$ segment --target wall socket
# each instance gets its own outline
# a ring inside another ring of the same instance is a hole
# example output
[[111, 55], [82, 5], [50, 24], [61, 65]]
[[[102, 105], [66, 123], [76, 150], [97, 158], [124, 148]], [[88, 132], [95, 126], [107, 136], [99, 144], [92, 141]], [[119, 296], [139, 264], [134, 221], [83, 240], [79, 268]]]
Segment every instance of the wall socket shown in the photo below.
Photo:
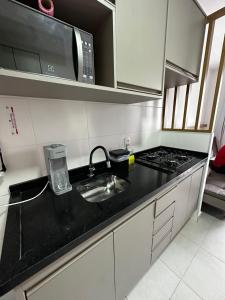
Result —
[[131, 145], [131, 137], [127, 136], [129, 137], [125, 137], [124, 140], [124, 145], [126, 149]]

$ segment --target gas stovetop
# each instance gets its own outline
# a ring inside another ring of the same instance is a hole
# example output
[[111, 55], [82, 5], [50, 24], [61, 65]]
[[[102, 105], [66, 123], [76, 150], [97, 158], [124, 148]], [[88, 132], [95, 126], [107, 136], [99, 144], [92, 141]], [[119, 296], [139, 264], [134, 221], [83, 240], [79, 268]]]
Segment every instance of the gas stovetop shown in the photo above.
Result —
[[142, 153], [136, 158], [136, 162], [140, 163], [142, 164], [156, 169], [167, 173], [173, 173], [177, 171], [186, 164], [191, 162], [195, 157], [193, 156], [188, 152], [184, 150], [180, 150], [171, 148], [162, 148], [164, 147], [156, 149], [148, 150], [146, 152]]

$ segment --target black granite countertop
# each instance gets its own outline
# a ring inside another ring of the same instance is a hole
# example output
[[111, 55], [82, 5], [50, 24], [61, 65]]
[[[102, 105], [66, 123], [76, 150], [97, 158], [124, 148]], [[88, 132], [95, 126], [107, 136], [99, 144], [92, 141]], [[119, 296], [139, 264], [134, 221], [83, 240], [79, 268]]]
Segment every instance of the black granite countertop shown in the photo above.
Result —
[[[129, 181], [130, 183], [127, 189], [123, 192], [101, 203], [90, 203], [84, 200], [76, 190], [76, 186], [79, 181], [87, 178], [88, 170], [87, 166], [70, 171], [70, 181], [73, 187], [72, 191], [61, 196], [55, 196], [48, 186], [46, 190], [40, 197], [31, 202], [21, 205], [9, 207], [0, 266], [0, 296], [1, 296], [36, 273], [92, 236], [114, 222], [139, 205], [152, 197], [179, 179], [188, 170], [195, 165], [201, 163], [206, 160], [207, 154], [197, 152], [193, 152], [196, 158], [178, 172], [171, 174], [167, 174], [141, 165], [136, 163], [130, 168], [123, 167], [119, 164], [111, 169], [113, 173]], [[38, 194], [47, 182], [47, 176], [39, 179], [16, 185], [10, 187], [11, 196], [10, 201], [11, 203], [26, 199]], [[104, 163], [97, 164], [98, 173], [105, 172]]]

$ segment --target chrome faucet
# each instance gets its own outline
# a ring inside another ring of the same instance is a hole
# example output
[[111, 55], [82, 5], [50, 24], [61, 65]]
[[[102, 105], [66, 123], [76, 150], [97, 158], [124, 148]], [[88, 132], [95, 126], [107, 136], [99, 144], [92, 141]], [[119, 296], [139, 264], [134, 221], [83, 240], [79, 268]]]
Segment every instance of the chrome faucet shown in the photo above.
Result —
[[101, 146], [97, 146], [91, 151], [90, 156], [89, 164], [89, 168], [90, 174], [89, 172], [89, 177], [93, 177], [94, 175], [95, 168], [92, 162], [93, 155], [96, 150], [101, 149], [104, 151], [106, 159], [107, 168], [111, 168], [111, 165], [108, 153], [106, 149], [104, 148], [106, 147]]

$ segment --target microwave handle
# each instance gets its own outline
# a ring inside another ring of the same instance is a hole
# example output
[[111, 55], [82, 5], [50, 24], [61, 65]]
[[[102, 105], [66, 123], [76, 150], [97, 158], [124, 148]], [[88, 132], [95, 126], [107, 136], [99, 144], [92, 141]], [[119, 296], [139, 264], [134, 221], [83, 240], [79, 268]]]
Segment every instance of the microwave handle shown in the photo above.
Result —
[[80, 32], [78, 28], [74, 28], [74, 31], [76, 39], [77, 52], [78, 66], [78, 71], [77, 69], [78, 75], [78, 81], [82, 82], [83, 78], [83, 52], [82, 41]]

